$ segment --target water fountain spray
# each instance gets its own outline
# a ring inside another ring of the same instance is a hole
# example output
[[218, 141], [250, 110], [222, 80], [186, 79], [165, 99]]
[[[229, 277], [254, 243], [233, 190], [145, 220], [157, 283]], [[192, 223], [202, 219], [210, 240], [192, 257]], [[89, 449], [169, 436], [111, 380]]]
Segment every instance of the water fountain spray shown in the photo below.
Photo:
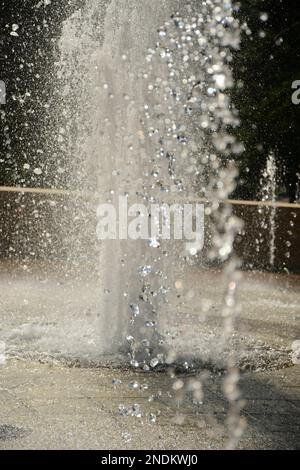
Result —
[[[236, 233], [241, 229], [241, 222], [232, 215], [231, 207], [224, 203], [235, 186], [236, 170], [232, 161], [233, 156], [242, 152], [243, 148], [228, 130], [237, 126], [239, 119], [226, 91], [233, 83], [230, 67], [233, 49], [239, 48], [240, 28], [231, 2], [223, 0], [209, 0], [200, 4], [193, 2], [183, 7], [177, 0], [159, 2], [160, 19], [157, 15], [158, 4], [145, 1], [124, 3], [117, 0], [101, 2], [90, 0], [65, 22], [61, 42], [61, 60], [57, 65], [60, 75], [65, 83], [63, 91], [64, 110], [62, 119], [68, 122], [65, 152], [73, 155], [73, 172], [80, 173], [83, 183], [99, 193], [99, 203], [115, 204], [119, 196], [127, 197], [129, 203], [177, 203], [194, 200], [201, 196], [205, 202], [206, 227], [209, 238], [207, 257], [210, 262], [225, 264], [226, 291], [222, 313], [225, 324], [224, 343], [232, 332], [236, 310], [235, 299], [238, 277], [236, 269], [239, 265], [233, 254], [233, 245]], [[99, 306], [103, 331], [101, 345], [103, 352], [128, 351], [131, 366], [148, 371], [166, 363], [171, 364], [177, 360], [159, 331], [165, 312], [173, 308], [176, 295], [177, 276], [184, 271], [185, 264], [199, 261], [197, 248], [187, 252], [181, 243], [150, 238], [146, 241], [111, 240], [100, 243], [100, 265]], [[224, 386], [224, 392], [232, 406], [229, 417], [230, 447], [234, 446], [239, 438], [242, 422], [239, 416], [240, 404], [237, 386], [238, 376], [232, 355], [228, 364], [230, 372]], [[137, 23], [142, 16], [147, 19], [142, 29]], [[161, 25], [161, 16], [167, 20]]]

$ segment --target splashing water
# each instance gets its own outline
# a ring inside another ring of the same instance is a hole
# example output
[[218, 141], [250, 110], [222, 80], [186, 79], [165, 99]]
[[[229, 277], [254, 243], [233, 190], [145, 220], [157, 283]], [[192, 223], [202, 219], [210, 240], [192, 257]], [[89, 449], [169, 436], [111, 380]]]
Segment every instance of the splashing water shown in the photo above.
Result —
[[270, 234], [270, 241], [269, 258], [270, 266], [273, 267], [275, 262], [276, 242], [276, 200], [277, 178], [277, 171], [276, 160], [274, 154], [270, 153], [267, 161], [266, 168], [263, 173], [262, 188], [262, 198], [263, 202], [271, 203], [271, 206], [266, 207], [268, 221], [267, 225], [268, 231]]
[[300, 202], [300, 173], [296, 173], [297, 180], [296, 187], [296, 191], [295, 202], [298, 203]]
[[[194, 194], [200, 193], [207, 200], [206, 215], [210, 217], [212, 243], [208, 255], [211, 260], [226, 262], [225, 277], [228, 288], [224, 300], [223, 314], [225, 323], [224, 346], [233, 332], [234, 318], [236, 313], [235, 298], [239, 274], [235, 271], [239, 265], [237, 260], [232, 256], [235, 235], [242, 227], [241, 222], [233, 216], [230, 206], [221, 204], [234, 189], [234, 181], [237, 174], [229, 156], [242, 152], [242, 147], [228, 131], [228, 127], [238, 125], [237, 112], [231, 110], [229, 99], [224, 90], [232, 85], [232, 75], [229, 67], [232, 48], [237, 48], [239, 44], [239, 23], [234, 19], [232, 6], [227, 2], [210, 2], [204, 3], [200, 8], [189, 6], [184, 13], [175, 13], [159, 30], [159, 39], [154, 50], [150, 50], [147, 59], [149, 63], [148, 86], [149, 94], [156, 96], [156, 101], [151, 110], [147, 104], [145, 116], [148, 134], [155, 142], [159, 159], [167, 160], [169, 167], [168, 175], [170, 179], [164, 185], [170, 192], [190, 194], [189, 188], [193, 187]], [[239, 375], [234, 366], [234, 354], [229, 357], [228, 363], [229, 373], [224, 382], [224, 392], [231, 405], [228, 421], [230, 440], [227, 447], [235, 447], [240, 437], [245, 423], [240, 416], [241, 402], [237, 384]], [[181, 393], [184, 386], [183, 381], [175, 379], [173, 389]], [[157, 75], [158, 62], [164, 62], [166, 71], [163, 76]], [[195, 391], [202, 389], [201, 381], [197, 381]]]
[[[242, 225], [225, 201], [234, 188], [237, 172], [231, 159], [233, 155], [241, 153], [243, 148], [227, 130], [239, 124], [238, 115], [225, 91], [233, 85], [230, 67], [232, 50], [239, 47], [240, 28], [231, 2], [227, 0], [208, 0], [200, 4], [195, 1], [183, 7], [179, 0], [155, 1], [142, 0], [129, 2], [89, 0], [65, 22], [60, 43], [61, 55], [57, 68], [62, 87], [60, 94], [64, 112], [59, 118], [65, 130], [62, 152], [69, 163], [74, 178], [82, 188], [97, 192], [100, 202], [117, 204], [118, 196], [125, 196], [129, 202], [143, 204], [190, 201], [201, 196], [205, 201], [206, 228], [208, 243], [204, 254], [210, 263], [225, 264], [224, 277], [226, 286], [222, 312], [224, 319], [224, 347], [232, 333], [237, 312], [236, 297], [239, 261], [233, 256], [233, 242]], [[197, 249], [186, 251], [181, 241], [167, 241], [150, 237], [147, 241], [109, 240], [100, 243], [100, 305], [102, 332], [100, 347], [105, 354], [124, 349], [132, 366], [148, 371], [161, 365], [177, 363], [176, 352], [169, 348], [166, 336], [161, 333], [164, 320], [176, 306], [176, 299], [185, 267], [200, 260]], [[237, 383], [239, 377], [233, 353], [228, 358], [228, 374], [224, 382], [224, 393], [230, 404], [228, 419], [229, 448], [236, 447], [245, 423], [240, 416], [241, 402]], [[173, 391], [178, 398], [185, 389], [192, 390], [195, 399], [202, 400], [202, 384], [200, 379], [187, 386], [174, 374]], [[142, 411], [136, 407], [132, 410], [140, 415]], [[185, 369], [191, 367], [186, 360]]]

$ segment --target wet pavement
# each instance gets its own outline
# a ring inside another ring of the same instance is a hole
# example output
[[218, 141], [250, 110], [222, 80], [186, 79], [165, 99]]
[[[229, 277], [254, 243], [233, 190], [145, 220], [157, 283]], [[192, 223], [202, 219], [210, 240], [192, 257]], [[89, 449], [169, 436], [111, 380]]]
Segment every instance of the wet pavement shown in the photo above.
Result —
[[[227, 440], [226, 419], [228, 406], [222, 390], [222, 368], [226, 359], [226, 352], [221, 356], [222, 322], [220, 315], [222, 280], [219, 273], [192, 268], [180, 281], [171, 322], [169, 309], [160, 327], [167, 335], [169, 347], [181, 358], [196, 368], [178, 376], [187, 391], [179, 398], [173, 390], [174, 379], [170, 370], [145, 374], [126, 369], [122, 358], [106, 354], [101, 347], [102, 328], [97, 309], [97, 280], [92, 276], [74, 277], [46, 269], [3, 265], [0, 276], [1, 296], [1, 316], [0, 338], [6, 345], [6, 362], [0, 365], [0, 449], [219, 449], [225, 447]], [[242, 395], [246, 402], [242, 413], [249, 424], [239, 445], [242, 449], [295, 449], [300, 447], [300, 366], [296, 364], [299, 358], [291, 346], [300, 339], [299, 326], [300, 313], [299, 306], [300, 290], [298, 277], [257, 273], [245, 274], [239, 292], [241, 313], [236, 332], [227, 347], [237, 349], [239, 363], [244, 370], [240, 384]], [[188, 390], [189, 380], [198, 375], [205, 376], [204, 397], [203, 402], [194, 402]], [[202, 302], [213, 301], [203, 318]]]
[[[226, 429], [223, 425], [226, 414], [226, 402], [220, 390], [220, 377], [212, 377], [206, 389], [203, 404], [194, 404], [187, 395], [179, 406], [175, 399], [169, 396], [172, 382], [167, 373], [141, 374], [119, 369], [87, 369], [12, 360], [1, 367], [0, 402], [0, 449], [222, 449], [227, 443]], [[290, 368], [278, 371], [245, 374], [241, 381], [241, 387], [247, 403], [243, 412], [249, 424], [239, 445], [242, 449], [300, 449], [300, 366]], [[128, 407], [140, 405], [141, 417], [125, 416], [120, 412], [121, 406]], [[141, 388], [132, 391], [127, 385], [137, 380]]]

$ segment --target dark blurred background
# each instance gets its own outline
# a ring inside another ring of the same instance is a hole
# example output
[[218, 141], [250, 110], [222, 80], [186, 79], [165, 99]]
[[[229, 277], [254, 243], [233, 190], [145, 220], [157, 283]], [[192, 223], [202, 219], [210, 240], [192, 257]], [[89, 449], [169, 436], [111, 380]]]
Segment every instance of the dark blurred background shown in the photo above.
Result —
[[[83, 189], [82, 179], [70, 175], [76, 151], [72, 153], [59, 132], [63, 107], [55, 62], [59, 60], [58, 42], [61, 35], [63, 21], [86, 0], [0, 0], [0, 78], [7, 86], [7, 103], [0, 105], [0, 186], [19, 186], [33, 188]], [[244, 144], [245, 151], [236, 162], [241, 170], [233, 198], [262, 200], [263, 174], [270, 152], [274, 153], [277, 169], [276, 199], [296, 202], [300, 169], [300, 105], [292, 104], [292, 83], [300, 78], [300, 2], [295, 0], [241, 0], [238, 14], [242, 29], [242, 41], [240, 51], [234, 52], [232, 64], [236, 85], [231, 91], [233, 106], [239, 110], [241, 121], [240, 127], [233, 130]], [[88, 254], [92, 260], [96, 256], [93, 250], [95, 228], [93, 224], [95, 212], [94, 202], [72, 195], [64, 195], [0, 192], [0, 257], [25, 261], [36, 259], [65, 259], [80, 267]], [[244, 205], [235, 207], [235, 213], [246, 222], [244, 234], [237, 239], [237, 251], [243, 259], [245, 268], [300, 272], [299, 218], [294, 207], [278, 209], [276, 213], [276, 260], [273, 266], [269, 266], [270, 224], [272, 209]], [[68, 114], [69, 121], [73, 121], [73, 116]]]
[[[235, 131], [245, 146], [245, 151], [239, 158], [240, 176], [234, 197], [240, 199], [260, 199], [261, 175], [270, 151], [274, 152], [278, 169], [277, 198], [293, 201], [297, 200], [297, 188], [300, 170], [300, 106], [292, 103], [292, 83], [300, 78], [300, 2], [295, 0], [241, 0], [238, 16], [243, 26], [241, 50], [234, 55], [233, 67], [237, 85], [232, 91], [233, 103], [240, 111], [241, 127]], [[61, 160], [63, 143], [53, 137], [55, 114], [53, 112], [57, 79], [53, 65], [58, 58], [57, 41], [60, 36], [63, 20], [83, 2], [77, 0], [0, 0], [0, 80], [5, 82], [7, 89], [7, 105], [0, 105], [0, 185], [12, 185], [65, 188], [68, 184], [67, 172], [57, 170], [67, 164]], [[37, 167], [43, 171], [38, 176], [31, 170]]]
[[[79, 1], [39, 0], [0, 0], [0, 78], [6, 85], [7, 92], [6, 105], [0, 105], [1, 118], [0, 123], [0, 185], [17, 185], [35, 187], [50, 187], [65, 188], [67, 183], [67, 175], [63, 172], [57, 172], [58, 167], [65, 165], [60, 160], [58, 152], [61, 145], [51, 134], [54, 127], [55, 112], [53, 113], [56, 97], [57, 78], [55, 73], [54, 62], [58, 60], [58, 40], [60, 36], [63, 21], [76, 7]], [[33, 174], [34, 167], [43, 170], [40, 175]]]
[[261, 174], [266, 165], [266, 161], [270, 152], [274, 152], [278, 170], [277, 189], [277, 198], [285, 198], [292, 202], [296, 201], [300, 172], [300, 105], [292, 104], [292, 83], [300, 78], [300, 2], [296, 0], [241, 0], [240, 5], [239, 18], [242, 24], [246, 23], [248, 27], [243, 30], [241, 48], [239, 52], [235, 54], [233, 65], [236, 84], [233, 94], [233, 100], [240, 113], [241, 125], [237, 132], [238, 136], [245, 146], [245, 152], [239, 159], [240, 177], [235, 197], [243, 199], [259, 199], [260, 183]]

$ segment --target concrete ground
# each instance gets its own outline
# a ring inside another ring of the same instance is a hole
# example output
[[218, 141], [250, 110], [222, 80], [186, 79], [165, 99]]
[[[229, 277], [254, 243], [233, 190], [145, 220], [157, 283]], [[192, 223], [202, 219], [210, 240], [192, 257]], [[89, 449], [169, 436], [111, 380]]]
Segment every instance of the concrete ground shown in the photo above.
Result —
[[[169, 396], [172, 382], [169, 376], [162, 373], [147, 375], [122, 370], [69, 368], [63, 366], [13, 360], [1, 367], [0, 404], [0, 449], [182, 449], [222, 449], [227, 443], [226, 430], [223, 426], [225, 415], [226, 403], [219, 386], [219, 378], [211, 377], [205, 391], [205, 399], [202, 405], [192, 403], [188, 395], [178, 408], [176, 400]], [[239, 447], [243, 449], [300, 449], [300, 367], [295, 366], [281, 371], [244, 374], [241, 383], [243, 395], [247, 402], [243, 414], [247, 417], [248, 425]], [[120, 405], [129, 406], [140, 405], [142, 417], [123, 416], [120, 412]], [[132, 391], [127, 384], [137, 380], [142, 389]]]
[[[200, 375], [204, 377], [204, 403], [194, 403], [189, 393], [174, 397], [172, 386], [174, 380], [168, 371], [146, 374], [126, 370], [120, 358], [100, 355], [103, 326], [99, 322], [97, 310], [97, 281], [91, 276], [76, 278], [49, 268], [16, 266], [3, 265], [0, 274], [0, 339], [6, 346], [6, 363], [0, 366], [0, 449], [75, 449], [194, 449], [223, 448], [227, 443], [226, 418], [227, 404], [222, 391], [222, 376], [220, 372], [226, 360], [226, 351], [221, 355], [222, 323], [219, 316], [221, 304], [222, 281], [219, 273], [191, 268], [179, 282], [176, 307], [171, 318], [167, 314], [161, 326], [168, 339], [168, 346], [181, 358], [197, 368], [179, 377], [187, 390], [191, 377]], [[227, 345], [228, 350], [235, 348], [240, 366], [245, 370], [241, 379], [242, 395], [246, 402], [243, 414], [247, 419], [248, 427], [239, 445], [245, 449], [295, 449], [300, 447], [300, 391], [299, 356], [294, 343], [300, 339], [299, 323], [300, 315], [300, 285], [298, 276], [255, 274], [244, 274], [239, 294], [241, 314], [236, 333]]]

